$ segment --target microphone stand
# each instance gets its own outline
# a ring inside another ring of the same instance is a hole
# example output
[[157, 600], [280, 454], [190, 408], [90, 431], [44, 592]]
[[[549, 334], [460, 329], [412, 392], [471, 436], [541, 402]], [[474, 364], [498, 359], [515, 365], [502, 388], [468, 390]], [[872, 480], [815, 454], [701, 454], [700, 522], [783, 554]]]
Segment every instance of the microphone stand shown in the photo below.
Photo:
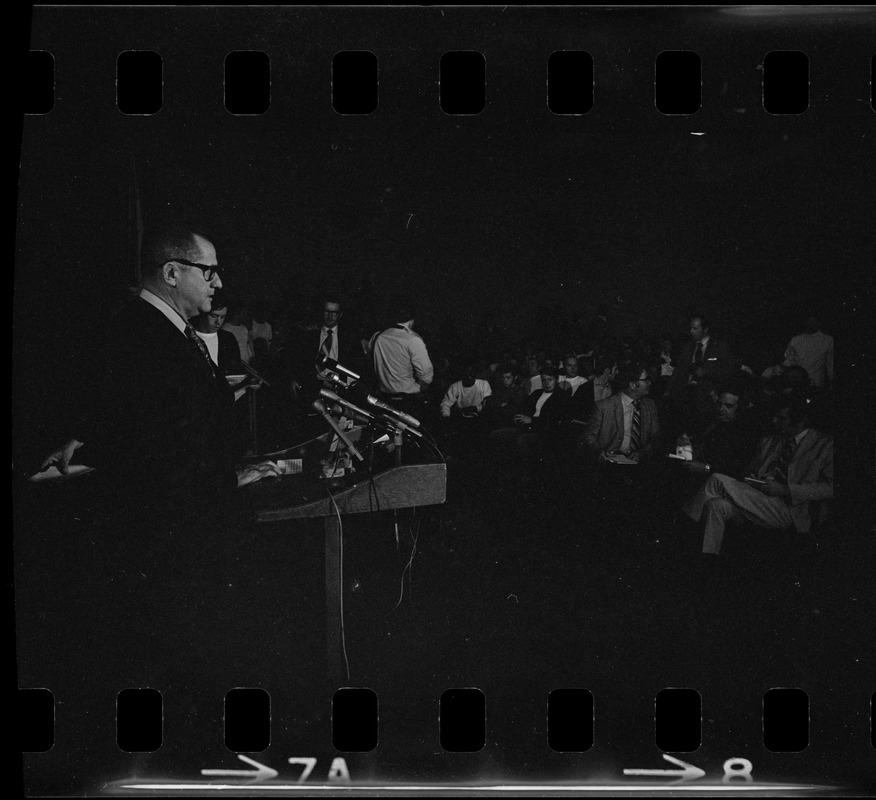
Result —
[[330, 427], [345, 446], [350, 453], [360, 461], [364, 461], [364, 458], [346, 434], [340, 427], [334, 418], [330, 414], [321, 400], [318, 399], [313, 402], [312, 406], [317, 412], [321, 414]]
[[[402, 466], [402, 449], [404, 441], [404, 432], [409, 431], [411, 435], [421, 437], [422, 433], [417, 428], [420, 423], [409, 416], [379, 402], [369, 394], [367, 402], [375, 407], [375, 413], [380, 414], [382, 424], [393, 433], [393, 449], [396, 466]], [[346, 369], [326, 358], [318, 358], [317, 363], [325, 369], [324, 379], [337, 390], [344, 392], [360, 380], [360, 376]], [[327, 399], [338, 402], [346, 409], [353, 412], [370, 415], [370, 411], [360, 409], [345, 399], [330, 391], [323, 394]], [[376, 417], [372, 417], [369, 424], [374, 426], [377, 421]], [[373, 452], [373, 436], [371, 446]], [[346, 381], [352, 379], [351, 384]]]
[[241, 360], [241, 367], [254, 382], [249, 385], [245, 385], [243, 390], [248, 396], [248, 409], [250, 433], [253, 452], [258, 453], [258, 435], [257, 404], [255, 390], [264, 385], [269, 387], [270, 385], [257, 371]]
[[395, 460], [396, 466], [399, 467], [402, 465], [402, 456], [403, 434], [402, 430], [396, 427], [393, 427], [394, 437], [393, 437]]
[[244, 362], [241, 361], [241, 365], [246, 373], [256, 381], [258, 385], [264, 385], [270, 387], [270, 383], [269, 383], [254, 369]]

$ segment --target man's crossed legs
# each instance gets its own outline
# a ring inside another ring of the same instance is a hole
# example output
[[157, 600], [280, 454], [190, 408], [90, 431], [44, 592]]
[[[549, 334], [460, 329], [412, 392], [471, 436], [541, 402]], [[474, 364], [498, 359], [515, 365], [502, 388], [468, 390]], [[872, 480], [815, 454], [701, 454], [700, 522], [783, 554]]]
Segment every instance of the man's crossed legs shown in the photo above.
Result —
[[702, 552], [718, 555], [721, 549], [727, 522], [748, 522], [760, 528], [775, 530], [784, 530], [794, 527], [788, 504], [780, 497], [767, 495], [746, 483], [722, 474], [713, 474], [700, 491], [683, 505], [683, 510], [689, 517], [703, 526], [703, 543]]

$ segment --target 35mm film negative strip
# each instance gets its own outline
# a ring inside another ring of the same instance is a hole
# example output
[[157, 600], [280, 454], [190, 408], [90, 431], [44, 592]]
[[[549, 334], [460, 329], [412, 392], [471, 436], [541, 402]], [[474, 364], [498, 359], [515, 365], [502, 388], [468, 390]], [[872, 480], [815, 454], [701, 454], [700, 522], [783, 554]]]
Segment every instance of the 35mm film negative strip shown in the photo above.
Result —
[[[34, 8], [19, 79], [24, 83], [13, 318], [13, 462], [16, 682], [21, 779], [27, 796], [708, 794], [868, 796], [874, 789], [874, 592], [873, 240], [876, 13], [866, 6], [603, 7], [39, 7]], [[764, 469], [732, 477], [740, 452]], [[406, 376], [395, 376], [393, 347], [404, 348]], [[238, 399], [220, 398], [226, 372]]]

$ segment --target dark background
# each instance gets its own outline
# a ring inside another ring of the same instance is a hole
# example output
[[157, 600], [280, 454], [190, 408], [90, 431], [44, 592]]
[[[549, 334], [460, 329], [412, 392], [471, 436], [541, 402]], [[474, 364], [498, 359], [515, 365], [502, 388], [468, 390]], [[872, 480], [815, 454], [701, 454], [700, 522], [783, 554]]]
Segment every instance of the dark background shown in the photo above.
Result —
[[[145, 224], [165, 217], [188, 220], [215, 241], [226, 285], [234, 295], [269, 298], [282, 311], [307, 310], [315, 292], [337, 284], [352, 293], [371, 272], [379, 289], [408, 288], [422, 298], [420, 325], [476, 339], [491, 325], [498, 341], [518, 339], [558, 313], [577, 311], [590, 318], [598, 304], [622, 296], [625, 315], [651, 332], [676, 331], [686, 305], [704, 306], [745, 349], [751, 340], [784, 343], [798, 329], [801, 312], [815, 305], [832, 334], [844, 325], [843, 301], [872, 281], [872, 113], [868, 82], [874, 27], [871, 14], [852, 12], [778, 19], [712, 11], [509, 9], [310, 9], [36, 9], [31, 48], [53, 52], [57, 79], [54, 112], [24, 120], [17, 233], [15, 323], [22, 362], [37, 352], [49, 376], [66, 343], [79, 340], [93, 313], [118, 297], [134, 279], [133, 175], [136, 167]], [[703, 62], [703, 108], [693, 116], [667, 117], [654, 109], [653, 62], [665, 49], [697, 49]], [[450, 49], [478, 49], [487, 59], [487, 108], [477, 116], [446, 116], [437, 105], [439, 56]], [[799, 116], [771, 116], [761, 108], [761, 60], [772, 49], [802, 49], [810, 58], [810, 110]], [[271, 56], [271, 108], [262, 116], [233, 117], [222, 107], [224, 55], [238, 49], [262, 49]], [[114, 64], [120, 51], [153, 48], [163, 58], [163, 108], [153, 116], [128, 117], [115, 109]], [[595, 58], [594, 110], [585, 116], [556, 116], [546, 106], [546, 58], [559, 49], [586, 49]], [[340, 116], [331, 107], [331, 58], [340, 49], [369, 49], [379, 57], [379, 109], [370, 116]]]
[[[621, 297], [626, 318], [652, 332], [677, 331], [687, 306], [705, 307], [740, 348], [783, 346], [814, 307], [836, 339], [846, 428], [837, 436], [863, 456], [864, 470], [847, 467], [848, 483], [872, 491], [872, 325], [867, 321], [873, 298], [874, 118], [869, 81], [876, 31], [871, 10], [770, 13], [705, 9], [405, 9], [35, 8], [29, 47], [54, 54], [56, 86], [54, 111], [23, 120], [17, 218], [13, 315], [13, 445], [26, 459], [65, 438], [64, 423], [96, 325], [134, 281], [133, 173], [136, 166], [144, 220], [184, 219], [216, 243], [223, 280], [233, 294], [270, 297], [282, 310], [306, 313], [315, 294], [328, 285], [354, 290], [372, 272], [379, 289], [408, 288], [421, 299], [421, 329], [478, 340], [491, 325], [501, 343], [537, 333], [544, 321], [577, 309], [590, 318], [598, 305]], [[661, 50], [696, 49], [703, 62], [703, 108], [693, 116], [665, 117], [654, 109], [653, 64]], [[762, 109], [760, 62], [769, 50], [802, 50], [810, 56], [810, 109], [800, 116], [771, 116]], [[156, 50], [164, 60], [163, 108], [152, 117], [125, 117], [115, 106], [114, 73], [118, 53], [130, 49]], [[259, 117], [233, 117], [222, 106], [223, 59], [229, 51], [264, 50], [271, 58], [271, 108]], [[585, 117], [557, 117], [546, 107], [547, 58], [561, 49], [587, 50], [595, 60], [595, 105]], [[344, 49], [373, 51], [379, 59], [379, 109], [367, 117], [341, 117], [331, 107], [331, 58]], [[477, 116], [449, 117], [438, 106], [438, 62], [446, 50], [478, 50], [486, 56], [486, 109]], [[513, 688], [527, 685], [526, 670], [508, 679]], [[482, 573], [466, 563], [472, 585]], [[493, 772], [509, 775], [512, 767], [498, 763]], [[431, 543], [440, 561], [445, 541]], [[484, 630], [497, 620], [484, 611]], [[469, 525], [482, 523], [469, 508]], [[536, 611], [531, 626], [544, 627]]]

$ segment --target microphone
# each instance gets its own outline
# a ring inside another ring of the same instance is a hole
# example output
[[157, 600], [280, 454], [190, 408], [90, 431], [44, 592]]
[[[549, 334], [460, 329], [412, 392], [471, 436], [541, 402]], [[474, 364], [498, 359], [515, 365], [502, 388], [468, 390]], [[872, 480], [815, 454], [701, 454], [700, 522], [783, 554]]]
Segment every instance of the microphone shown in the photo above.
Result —
[[382, 419], [386, 424], [389, 427], [394, 430], [409, 433], [421, 438], [423, 434], [418, 430], [397, 419], [391, 417], [387, 414], [384, 414]]
[[349, 369], [341, 365], [333, 359], [321, 354], [316, 359], [317, 366], [321, 369], [328, 370], [337, 373], [354, 382], [360, 380], [361, 376]]
[[329, 389], [321, 388], [319, 391], [320, 396], [334, 403], [337, 403], [353, 413], [369, 420], [375, 420], [374, 414], [352, 403]]
[[420, 421], [408, 414], [385, 403], [373, 395], [368, 393], [366, 389], [360, 385], [345, 387], [345, 389], [361, 403], [365, 403], [385, 413], [401, 420], [408, 426], [412, 428], [419, 428], [421, 425]]
[[388, 414], [390, 414], [400, 419], [408, 426], [412, 428], [419, 428], [421, 424], [417, 419], [400, 410], [396, 409], [380, 400], [375, 396], [368, 394], [366, 399], [369, 405], [373, 406]]
[[352, 384], [348, 384], [345, 379], [335, 372], [324, 371], [323, 379], [339, 390], [346, 390]]
[[350, 453], [356, 457], [359, 461], [364, 461], [364, 457], [355, 447], [350, 439], [327, 410], [321, 399], [317, 399], [313, 401], [312, 406], [317, 412], [321, 414], [335, 433], [345, 445]]
[[330, 390], [322, 388], [319, 394], [324, 398], [334, 403], [337, 403], [354, 414], [362, 417], [370, 421], [374, 421], [399, 430], [408, 432], [418, 437], [422, 436], [421, 432], [399, 420], [383, 412], [381, 418], [377, 419], [373, 413], [358, 406]]

